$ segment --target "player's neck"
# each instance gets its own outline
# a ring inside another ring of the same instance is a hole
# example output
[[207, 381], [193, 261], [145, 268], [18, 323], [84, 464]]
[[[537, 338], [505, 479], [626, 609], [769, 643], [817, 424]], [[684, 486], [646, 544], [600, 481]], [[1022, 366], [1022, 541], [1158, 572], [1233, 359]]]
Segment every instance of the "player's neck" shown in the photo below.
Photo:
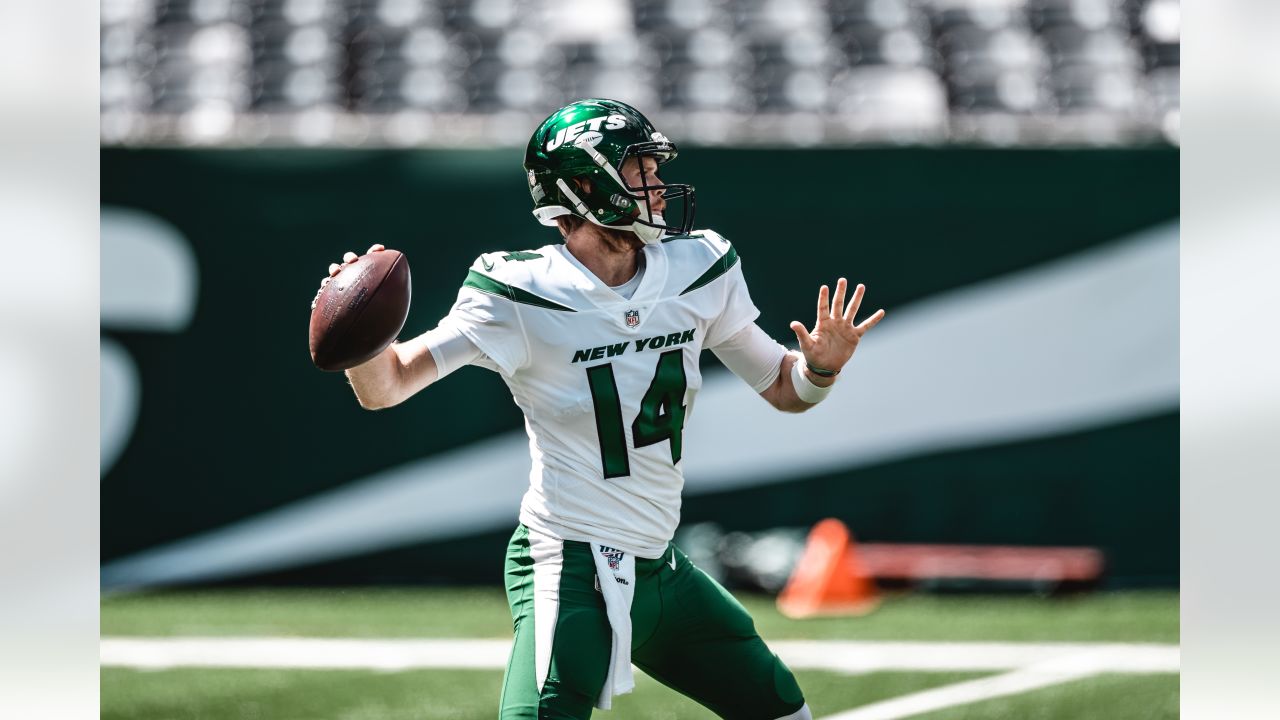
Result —
[[616, 236], [610, 236], [594, 226], [584, 223], [569, 234], [565, 241], [566, 246], [570, 253], [599, 279], [607, 285], [615, 287], [623, 284], [635, 276], [638, 269], [639, 253], [643, 246], [638, 240], [631, 240], [620, 233]]

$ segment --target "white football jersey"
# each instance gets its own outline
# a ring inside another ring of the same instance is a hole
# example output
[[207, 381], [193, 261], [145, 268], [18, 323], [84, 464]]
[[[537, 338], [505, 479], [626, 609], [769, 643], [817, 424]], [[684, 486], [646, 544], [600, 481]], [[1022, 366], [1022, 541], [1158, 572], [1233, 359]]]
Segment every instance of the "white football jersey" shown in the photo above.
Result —
[[714, 347], [755, 321], [759, 313], [749, 296], [735, 249], [715, 232], [703, 231], [644, 246], [645, 270], [632, 299], [625, 299], [598, 279], [559, 243], [530, 251], [486, 253], [475, 261], [450, 313], [440, 325], [455, 327], [487, 356], [480, 363], [500, 373], [525, 416], [533, 463], [529, 488], [522, 502], [520, 519], [526, 526], [569, 540], [605, 539], [641, 557], [660, 558], [678, 523], [682, 488], [683, 436], [701, 381], [698, 359], [703, 347]]

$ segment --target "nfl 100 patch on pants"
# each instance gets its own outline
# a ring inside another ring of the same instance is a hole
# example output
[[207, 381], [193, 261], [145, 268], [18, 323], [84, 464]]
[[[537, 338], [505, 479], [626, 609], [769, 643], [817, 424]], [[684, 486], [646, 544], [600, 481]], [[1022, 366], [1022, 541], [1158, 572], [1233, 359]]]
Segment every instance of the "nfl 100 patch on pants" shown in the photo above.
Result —
[[[771, 720], [797, 712], [805, 702], [792, 673], [765, 645], [746, 610], [725, 589], [691, 563], [673, 543], [661, 559], [636, 559], [632, 609], [632, 662], [651, 677], [694, 700], [724, 718]], [[510, 540], [506, 560], [506, 587], [514, 623], [515, 638], [503, 686], [500, 717], [504, 720], [531, 718], [589, 718], [609, 671], [612, 635], [589, 543], [555, 540], [532, 533], [522, 524]], [[539, 687], [539, 655], [543, 656], [545, 678]]]

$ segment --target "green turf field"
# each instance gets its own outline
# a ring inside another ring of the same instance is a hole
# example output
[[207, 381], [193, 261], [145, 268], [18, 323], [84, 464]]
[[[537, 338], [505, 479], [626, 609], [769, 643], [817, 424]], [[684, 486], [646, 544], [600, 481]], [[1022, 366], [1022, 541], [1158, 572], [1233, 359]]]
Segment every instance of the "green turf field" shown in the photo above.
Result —
[[[493, 718], [501, 680], [501, 670], [412, 670], [408, 671], [190, 668], [143, 670], [110, 667], [102, 669], [102, 717], [138, 720], [250, 720], [396, 720], [400, 718]], [[363, 638], [508, 638], [510, 618], [500, 589], [363, 589], [359, 590], [233, 590], [108, 596], [101, 605], [101, 634], [108, 637], [219, 636], [263, 637], [280, 636]], [[1063, 599], [919, 595], [891, 598], [868, 617], [793, 621], [779, 615], [768, 598], [743, 596], [766, 640], [823, 639], [969, 642], [989, 641], [1178, 643], [1178, 595], [1172, 592], [1136, 592], [1087, 595]], [[1176, 718], [1179, 676], [1170, 674], [1103, 675], [915, 716], [932, 720], [1052, 720], [1074, 718]], [[854, 674], [799, 669], [796, 674], [818, 718], [870, 703], [993, 673], [900, 671]], [[596, 716], [616, 720], [713, 717], [708, 712], [640, 674], [636, 692], [616, 699], [614, 710]]]
[[[395, 673], [332, 671], [180, 670], [157, 672], [109, 669], [102, 674], [102, 720], [135, 720], [139, 718], [169, 718], [173, 720], [311, 720], [319, 717], [346, 720], [402, 720], [494, 718], [503, 674], [498, 671], [419, 671]], [[977, 676], [952, 673], [874, 673], [855, 677], [819, 672], [796, 673], [808, 693], [852, 698], [847, 707]], [[638, 676], [636, 691], [616, 699], [612, 711], [596, 713], [603, 720], [671, 720], [687, 718], [712, 719], [716, 716], [645, 676]]]
[[[102, 635], [287, 635], [328, 637], [509, 637], [511, 616], [501, 589], [375, 589], [341, 590], [230, 590], [129, 595], [105, 598], [101, 606]], [[1043, 599], [1014, 596], [945, 596], [909, 595], [888, 599], [874, 612], [862, 618], [824, 618], [795, 621], [779, 615], [770, 597], [739, 595], [765, 638], [902, 640], [1178, 642], [1178, 595], [1174, 592], [1133, 592], [1085, 595], [1056, 599]]]

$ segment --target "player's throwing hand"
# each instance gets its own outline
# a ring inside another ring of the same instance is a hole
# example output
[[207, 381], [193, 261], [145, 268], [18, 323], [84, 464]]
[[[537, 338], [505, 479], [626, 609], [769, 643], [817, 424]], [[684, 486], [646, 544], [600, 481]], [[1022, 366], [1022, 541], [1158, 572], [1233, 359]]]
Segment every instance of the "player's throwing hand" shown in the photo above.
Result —
[[825, 284], [820, 288], [817, 305], [817, 317], [813, 331], [809, 332], [800, 321], [792, 321], [790, 326], [797, 338], [801, 350], [810, 369], [838, 372], [851, 358], [862, 335], [878, 324], [885, 314], [884, 310], [880, 309], [859, 324], [853, 324], [865, 291], [865, 285], [858, 284], [848, 305], [844, 306], [848, 280], [840, 278], [837, 283], [834, 298], [829, 298], [829, 288]]
[[[311, 309], [315, 309], [316, 305], [321, 293], [327, 285], [333, 276], [337, 275], [345, 264], [354, 263], [359, 257], [353, 252], [349, 251], [344, 254], [342, 263], [330, 263], [328, 270], [328, 276], [323, 278], [315, 296], [311, 303]], [[379, 251], [385, 250], [385, 246], [381, 244], [373, 244], [368, 250], [366, 254], [370, 254]]]

